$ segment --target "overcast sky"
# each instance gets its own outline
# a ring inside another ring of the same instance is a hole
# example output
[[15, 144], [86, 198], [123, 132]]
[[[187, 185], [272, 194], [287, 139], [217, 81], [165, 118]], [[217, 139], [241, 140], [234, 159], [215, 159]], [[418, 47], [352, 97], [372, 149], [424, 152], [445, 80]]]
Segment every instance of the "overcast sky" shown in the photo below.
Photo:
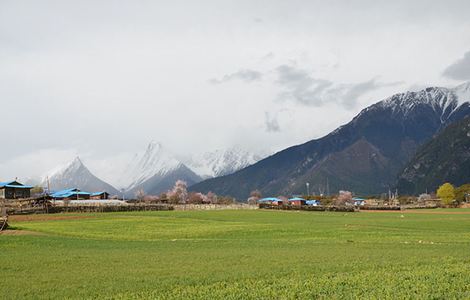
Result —
[[175, 153], [185, 154], [239, 145], [253, 151], [268, 150], [274, 151], [324, 135], [349, 120], [363, 108], [394, 93], [429, 86], [453, 86], [470, 79], [470, 1], [346, 1], [254, 1], [42, 1], [0, 0], [0, 122], [2, 129], [0, 145], [0, 179], [39, 175], [77, 155], [95, 172], [144, 149], [151, 140], [160, 141]]

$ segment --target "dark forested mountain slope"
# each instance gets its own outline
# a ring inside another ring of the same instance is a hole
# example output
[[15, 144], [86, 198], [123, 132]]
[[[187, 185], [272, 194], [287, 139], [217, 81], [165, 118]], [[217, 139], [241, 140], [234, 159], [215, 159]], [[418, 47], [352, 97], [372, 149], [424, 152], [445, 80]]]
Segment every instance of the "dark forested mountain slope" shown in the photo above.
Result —
[[448, 126], [429, 142], [422, 146], [411, 161], [407, 165], [398, 180], [398, 188], [401, 194], [418, 194], [427, 191], [435, 191], [441, 183], [450, 182], [455, 185], [461, 185], [466, 183], [470, 183], [470, 116], [460, 121]]

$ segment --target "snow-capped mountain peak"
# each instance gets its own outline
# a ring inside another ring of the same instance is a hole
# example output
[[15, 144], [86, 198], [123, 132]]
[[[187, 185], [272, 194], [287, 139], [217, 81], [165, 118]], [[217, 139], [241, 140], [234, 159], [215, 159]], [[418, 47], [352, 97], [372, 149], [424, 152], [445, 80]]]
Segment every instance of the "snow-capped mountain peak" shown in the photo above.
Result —
[[465, 103], [470, 102], [470, 81], [453, 88], [439, 87], [431, 87], [418, 91], [412, 91], [396, 94], [370, 107], [366, 108], [363, 112], [366, 112], [370, 110], [387, 108], [392, 110], [396, 114], [406, 117], [416, 109], [423, 107], [429, 107], [441, 118], [441, 122], [445, 123], [448, 118], [460, 107]]
[[129, 183], [127, 189], [131, 189], [136, 186], [144, 182], [148, 179], [156, 175], [163, 175], [179, 167], [182, 163], [177, 159], [160, 143], [152, 141], [148, 146], [145, 152], [142, 156], [137, 156], [133, 162], [125, 173], [125, 177], [130, 179], [128, 181]]
[[83, 190], [92, 192], [101, 191], [106, 191], [112, 194], [118, 193], [116, 189], [107, 183], [101, 180], [91, 173], [78, 156], [70, 162], [51, 171], [43, 178], [42, 185], [45, 187], [50, 187], [51, 190], [55, 191], [68, 188], [78, 188]]
[[74, 159], [66, 163], [67, 164], [60, 165], [55, 168], [51, 170], [41, 177], [43, 182], [47, 179], [48, 176], [49, 178], [56, 177], [61, 177], [66, 176], [67, 173], [71, 173], [75, 172], [84, 166], [78, 155]]

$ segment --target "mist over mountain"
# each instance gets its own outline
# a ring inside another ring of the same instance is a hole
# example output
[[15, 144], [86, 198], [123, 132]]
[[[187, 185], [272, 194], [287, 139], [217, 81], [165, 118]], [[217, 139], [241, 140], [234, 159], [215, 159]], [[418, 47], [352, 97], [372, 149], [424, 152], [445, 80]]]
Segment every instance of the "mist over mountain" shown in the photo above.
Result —
[[255, 155], [236, 147], [224, 150], [218, 150], [190, 156], [185, 159], [179, 158], [164, 147], [161, 143], [151, 142], [146, 151], [141, 157], [137, 156], [126, 171], [122, 174], [128, 178], [121, 181], [129, 183], [125, 189], [130, 196], [141, 189], [150, 194], [157, 194], [168, 191], [174, 184], [176, 180], [181, 180], [186, 181], [189, 186], [205, 179], [232, 173], [257, 161], [259, 157]]
[[226, 149], [219, 149], [214, 151], [197, 154], [185, 160], [185, 164], [192, 170], [204, 179], [221, 176], [228, 175], [257, 162], [264, 156], [246, 151], [239, 147], [233, 147]]
[[454, 88], [432, 87], [415, 92], [409, 92], [397, 94], [364, 109], [350, 122], [322, 138], [313, 140], [306, 143], [288, 148], [258, 162], [233, 174], [203, 181], [191, 187], [191, 190], [204, 192], [211, 191], [221, 194], [234, 196], [245, 200], [251, 190], [258, 189], [266, 195], [291, 194], [306, 193], [305, 183], [310, 183], [311, 190], [316, 193], [346, 189], [359, 194], [376, 194], [384, 192], [395, 185], [397, 176], [419, 147], [448, 125], [470, 114], [470, 83], [465, 83]]

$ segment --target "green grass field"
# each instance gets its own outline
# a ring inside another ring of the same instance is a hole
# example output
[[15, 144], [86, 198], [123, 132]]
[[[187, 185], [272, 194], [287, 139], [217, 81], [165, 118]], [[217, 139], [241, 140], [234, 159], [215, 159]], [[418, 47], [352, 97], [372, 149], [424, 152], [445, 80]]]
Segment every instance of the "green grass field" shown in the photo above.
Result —
[[11, 224], [18, 231], [0, 235], [0, 294], [7, 299], [41, 298], [158, 299], [261, 299], [348, 298], [470, 298], [470, 210], [460, 209], [448, 210], [440, 209], [402, 213], [344, 213], [277, 211], [182, 211], [33, 216], [12, 219]]

